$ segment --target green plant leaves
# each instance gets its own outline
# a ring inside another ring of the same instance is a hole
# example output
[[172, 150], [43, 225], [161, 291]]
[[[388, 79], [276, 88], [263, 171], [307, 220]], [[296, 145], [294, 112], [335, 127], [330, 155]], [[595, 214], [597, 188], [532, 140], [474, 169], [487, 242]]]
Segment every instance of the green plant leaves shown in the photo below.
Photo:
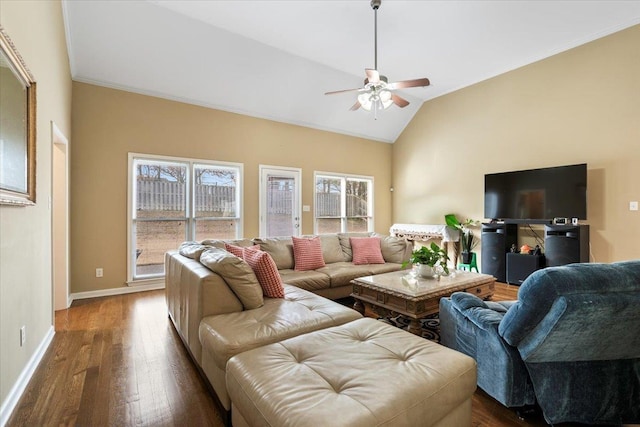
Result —
[[462, 225], [454, 214], [446, 214], [445, 217], [445, 222], [447, 226], [457, 229], [462, 229]]
[[413, 251], [409, 262], [412, 264], [417, 264], [428, 265], [432, 267], [440, 264], [447, 275], [449, 272], [447, 262], [449, 259], [448, 255], [445, 250], [441, 248], [433, 241], [429, 246], [422, 246], [418, 249]]

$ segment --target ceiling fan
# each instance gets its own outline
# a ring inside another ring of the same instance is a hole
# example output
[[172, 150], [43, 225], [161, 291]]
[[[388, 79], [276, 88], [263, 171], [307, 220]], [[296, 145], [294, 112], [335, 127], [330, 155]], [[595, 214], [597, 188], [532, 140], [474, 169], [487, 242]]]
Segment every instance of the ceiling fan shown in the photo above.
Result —
[[397, 82], [389, 83], [387, 77], [379, 74], [377, 64], [377, 12], [381, 4], [381, 0], [371, 0], [371, 6], [374, 11], [374, 69], [365, 69], [366, 77], [364, 81], [364, 87], [360, 88], [326, 92], [325, 95], [329, 95], [348, 92], [358, 92], [357, 102], [350, 109], [352, 112], [362, 107], [366, 111], [374, 111], [377, 119], [377, 111], [389, 108], [393, 103], [402, 108], [409, 106], [409, 102], [393, 92], [394, 90], [415, 87], [422, 87], [427, 86], [431, 83], [428, 78], [422, 78]]

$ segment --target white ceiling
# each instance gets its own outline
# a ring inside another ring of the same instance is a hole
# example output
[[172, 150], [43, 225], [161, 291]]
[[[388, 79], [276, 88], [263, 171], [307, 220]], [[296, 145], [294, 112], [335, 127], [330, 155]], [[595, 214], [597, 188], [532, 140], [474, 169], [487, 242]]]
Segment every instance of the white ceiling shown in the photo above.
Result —
[[418, 110], [423, 102], [563, 51], [630, 26], [640, 23], [640, 1], [416, 1], [384, 0], [378, 14], [378, 69], [392, 81], [429, 77], [432, 86], [407, 89], [400, 94], [412, 103], [404, 109], [393, 106], [374, 119], [372, 113], [348, 110], [355, 102], [355, 93], [325, 96], [323, 92], [363, 86], [364, 68], [374, 67], [373, 28], [374, 14], [367, 0], [329, 1], [299, 1], [77, 0], [62, 0], [73, 80], [136, 92], [248, 115], [387, 142], [394, 142]]

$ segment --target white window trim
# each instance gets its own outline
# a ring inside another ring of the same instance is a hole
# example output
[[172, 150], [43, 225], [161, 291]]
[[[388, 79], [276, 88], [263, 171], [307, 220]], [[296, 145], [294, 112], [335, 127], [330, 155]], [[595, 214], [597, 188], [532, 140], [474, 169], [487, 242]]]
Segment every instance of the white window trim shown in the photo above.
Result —
[[[238, 168], [239, 172], [237, 185], [238, 189], [237, 211], [239, 220], [237, 226], [237, 236], [243, 236], [244, 209], [244, 188], [244, 165], [240, 163], [191, 158], [168, 156], [142, 153], [128, 152], [128, 159], [127, 184], [127, 210], [126, 214], [127, 232], [127, 277], [126, 286], [133, 286], [159, 284], [164, 283], [165, 277], [152, 277], [134, 278], [135, 256], [133, 252], [134, 243], [132, 233], [132, 227], [135, 216], [134, 205], [135, 183], [133, 171], [133, 167], [134, 161], [138, 159], [156, 161], [179, 162], [186, 163], [189, 171], [187, 178], [188, 191], [186, 193], [186, 216], [188, 221], [191, 221], [193, 206], [191, 172], [194, 164]], [[191, 228], [187, 227], [187, 231], [190, 235], [185, 239], [194, 239], [195, 227]]]
[[317, 177], [320, 176], [333, 178], [341, 180], [341, 230], [346, 230], [346, 187], [345, 189], [347, 179], [355, 179], [370, 180], [372, 186], [368, 200], [368, 209], [371, 214], [371, 220], [369, 224], [368, 231], [372, 233], [375, 229], [374, 195], [375, 191], [375, 181], [373, 176], [340, 173], [321, 171], [314, 171], [313, 184], [313, 214], [314, 234], [318, 234], [317, 225], [316, 189]]

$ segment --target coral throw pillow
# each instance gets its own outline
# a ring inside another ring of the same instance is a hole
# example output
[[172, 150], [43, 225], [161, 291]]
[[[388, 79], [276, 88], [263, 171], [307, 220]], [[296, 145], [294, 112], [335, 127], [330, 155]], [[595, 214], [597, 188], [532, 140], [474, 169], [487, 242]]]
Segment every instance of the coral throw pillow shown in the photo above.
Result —
[[293, 236], [292, 239], [295, 264], [294, 270], [301, 271], [314, 270], [318, 268], [325, 267], [325, 263], [323, 257], [320, 237], [318, 236], [311, 238], [301, 238]]
[[273, 298], [284, 298], [284, 290], [282, 280], [275, 263], [268, 253], [254, 248], [243, 248], [244, 258], [245, 262], [252, 268], [263, 290], [265, 296]]
[[[245, 249], [243, 247], [235, 245], [230, 244], [225, 242], [224, 244], [225, 248], [226, 251], [242, 259], [244, 259], [243, 249]], [[256, 249], [260, 249], [260, 245], [253, 245], [252, 248]]]
[[381, 250], [380, 237], [350, 237], [350, 242], [353, 254], [353, 264], [384, 264], [385, 262]]

